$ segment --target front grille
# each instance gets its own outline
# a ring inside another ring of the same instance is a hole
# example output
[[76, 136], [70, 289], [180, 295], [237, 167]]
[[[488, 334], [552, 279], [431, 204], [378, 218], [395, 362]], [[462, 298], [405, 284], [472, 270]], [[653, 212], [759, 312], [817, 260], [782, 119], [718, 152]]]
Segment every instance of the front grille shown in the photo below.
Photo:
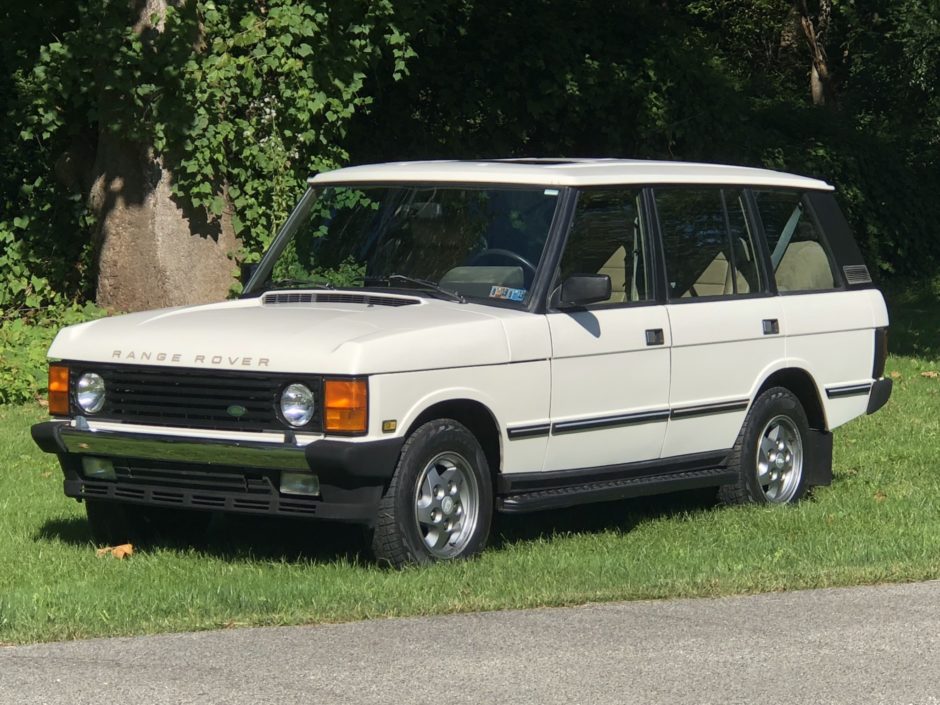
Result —
[[[320, 379], [258, 373], [185, 369], [124, 365], [92, 365], [73, 364], [73, 385], [84, 372], [95, 372], [103, 377], [107, 393], [105, 407], [93, 418], [153, 425], [222, 430], [257, 431], [286, 428], [277, 417], [278, 400], [283, 387], [292, 382], [304, 382], [314, 393], [318, 410], [320, 405]], [[319, 429], [319, 417], [314, 417], [307, 428]], [[73, 414], [84, 414], [81, 410], [73, 406]]]

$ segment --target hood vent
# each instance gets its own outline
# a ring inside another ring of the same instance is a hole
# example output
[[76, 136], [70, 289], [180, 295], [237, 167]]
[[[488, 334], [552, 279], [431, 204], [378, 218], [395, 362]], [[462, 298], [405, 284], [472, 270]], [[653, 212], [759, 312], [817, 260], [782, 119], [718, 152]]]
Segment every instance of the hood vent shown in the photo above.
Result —
[[325, 292], [277, 292], [264, 295], [261, 302], [265, 305], [321, 303], [356, 304], [370, 306], [382, 306], [397, 307], [418, 304], [419, 300], [413, 298]]

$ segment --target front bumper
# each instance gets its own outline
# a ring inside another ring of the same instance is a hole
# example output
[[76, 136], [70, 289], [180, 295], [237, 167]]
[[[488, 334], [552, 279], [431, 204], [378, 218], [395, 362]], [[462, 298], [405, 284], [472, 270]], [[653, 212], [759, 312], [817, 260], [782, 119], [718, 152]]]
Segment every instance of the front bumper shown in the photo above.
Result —
[[[380, 496], [397, 463], [403, 439], [397, 438], [369, 441], [318, 440], [303, 446], [289, 443], [221, 439], [80, 428], [67, 421], [48, 421], [32, 426], [32, 438], [43, 451], [58, 455], [65, 477], [65, 494], [78, 499], [94, 498], [128, 503], [257, 514], [272, 514], [367, 522], [373, 519]], [[320, 477], [320, 495], [316, 497], [281, 493], [278, 488], [281, 470], [310, 470]], [[82, 456], [111, 459], [118, 477], [113, 481], [86, 477], [82, 471]]]

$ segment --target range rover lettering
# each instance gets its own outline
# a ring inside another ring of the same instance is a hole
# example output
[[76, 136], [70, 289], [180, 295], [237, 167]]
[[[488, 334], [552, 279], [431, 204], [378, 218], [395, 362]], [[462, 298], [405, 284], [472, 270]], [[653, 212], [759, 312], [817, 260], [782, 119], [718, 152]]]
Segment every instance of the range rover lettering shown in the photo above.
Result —
[[886, 404], [892, 385], [884, 376], [888, 315], [828, 184], [818, 180], [755, 168], [671, 162], [559, 159], [414, 162], [351, 167], [317, 175], [258, 266], [246, 268], [244, 292], [237, 300], [107, 318], [63, 329], [49, 349], [49, 420], [32, 427], [37, 444], [60, 459], [66, 495], [84, 503], [95, 541], [113, 543], [164, 525], [199, 532], [213, 512], [278, 515], [364, 524], [371, 528], [376, 558], [394, 566], [473, 556], [485, 546], [494, 512], [523, 512], [710, 486], [728, 503], [794, 504], [813, 486], [831, 483], [832, 429]]

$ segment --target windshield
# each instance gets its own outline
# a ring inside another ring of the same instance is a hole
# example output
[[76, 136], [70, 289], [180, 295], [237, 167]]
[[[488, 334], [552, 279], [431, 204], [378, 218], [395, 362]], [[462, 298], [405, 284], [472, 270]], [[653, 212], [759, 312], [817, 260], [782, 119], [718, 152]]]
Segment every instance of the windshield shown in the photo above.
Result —
[[328, 187], [319, 192], [308, 191], [262, 263], [258, 276], [264, 279], [261, 289], [310, 288], [410, 288], [432, 296], [489, 301], [527, 302], [558, 202], [558, 189], [451, 185], [401, 185], [378, 187]]

